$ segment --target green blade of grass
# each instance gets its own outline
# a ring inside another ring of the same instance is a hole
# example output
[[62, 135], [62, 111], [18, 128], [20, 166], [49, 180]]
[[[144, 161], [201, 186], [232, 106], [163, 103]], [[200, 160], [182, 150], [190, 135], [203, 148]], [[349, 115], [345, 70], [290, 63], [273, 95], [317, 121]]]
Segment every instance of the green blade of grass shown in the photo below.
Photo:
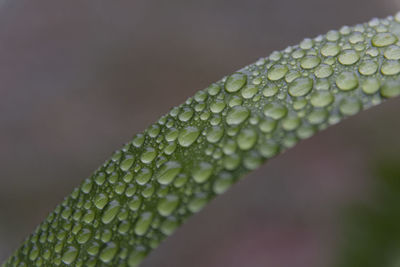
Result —
[[369, 22], [351, 27], [346, 26], [313, 39], [305, 39], [299, 44], [271, 54], [198, 92], [183, 104], [175, 108], [117, 151], [54, 210], [36, 230], [9, 259], [3, 266], [138, 266], [144, 257], [191, 215], [201, 210], [213, 197], [224, 192], [237, 180], [269, 159], [315, 133], [348, 117], [400, 94], [400, 14], [383, 19], [374, 19]]

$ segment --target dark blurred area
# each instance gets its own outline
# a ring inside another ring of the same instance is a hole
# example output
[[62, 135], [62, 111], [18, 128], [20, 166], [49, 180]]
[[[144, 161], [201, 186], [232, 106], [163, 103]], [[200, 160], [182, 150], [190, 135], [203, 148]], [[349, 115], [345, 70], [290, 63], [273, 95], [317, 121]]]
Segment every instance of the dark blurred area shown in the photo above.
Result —
[[[121, 145], [169, 110], [212, 82], [268, 54], [343, 25], [352, 25], [396, 13], [400, 8], [400, 0], [280, 0], [260, 1], [214, 0], [192, 1], [100, 1], [0, 0], [0, 263], [4, 260], [65, 196]], [[149, 257], [142, 266], [240, 267], [245, 266], [307, 267], [330, 266], [344, 234], [339, 226], [340, 215], [345, 207], [374, 198], [373, 159], [388, 155], [400, 159], [399, 129], [400, 99], [395, 99], [335, 126], [302, 143], [256, 171], [191, 219]]]

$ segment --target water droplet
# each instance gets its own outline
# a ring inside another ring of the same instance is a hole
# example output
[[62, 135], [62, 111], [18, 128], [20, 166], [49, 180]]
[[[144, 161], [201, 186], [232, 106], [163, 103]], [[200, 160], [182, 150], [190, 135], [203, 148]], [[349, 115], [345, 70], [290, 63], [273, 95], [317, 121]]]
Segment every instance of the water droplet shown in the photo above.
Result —
[[264, 111], [265, 116], [269, 117], [275, 120], [278, 120], [282, 118], [287, 115], [287, 111], [286, 107], [285, 107], [280, 104], [273, 102], [274, 103], [270, 103], [265, 106]]
[[247, 152], [245, 156], [244, 157], [243, 163], [244, 167], [250, 170], [253, 170], [259, 167], [262, 163], [262, 159], [259, 153], [255, 151], [251, 150], [252, 151]]
[[192, 174], [194, 181], [198, 183], [202, 183], [209, 179], [213, 171], [213, 167], [210, 163], [206, 162], [201, 162], [193, 169]]
[[321, 64], [320, 67], [319, 65], [315, 71], [315, 74], [317, 78], [326, 78], [332, 75], [333, 74], [333, 70], [332, 67], [326, 64]]
[[356, 63], [360, 58], [360, 57], [356, 51], [352, 50], [343, 50], [338, 57], [338, 61], [343, 65], [351, 65]]
[[248, 99], [252, 98], [258, 91], [259, 90], [257, 86], [253, 85], [249, 85], [245, 86], [241, 91], [241, 94], [243, 98]]
[[246, 129], [242, 129], [237, 138], [237, 142], [240, 149], [244, 150], [248, 150], [252, 148], [255, 144], [258, 136], [256, 131], [252, 129], [248, 129], [244, 128]]
[[152, 171], [150, 169], [146, 168], [142, 168], [139, 172], [135, 177], [135, 181], [140, 185], [144, 185], [145, 184], [149, 181], [152, 176]]
[[400, 58], [400, 47], [398, 46], [392, 45], [394, 46], [390, 46], [385, 50], [384, 55], [387, 59], [392, 60], [399, 60]]
[[232, 184], [233, 183], [233, 179], [231, 174], [227, 172], [222, 172], [218, 177], [218, 179], [214, 182], [213, 187], [213, 191], [217, 194], [221, 194], [225, 192]]
[[105, 263], [108, 263], [112, 261], [118, 251], [118, 246], [117, 244], [113, 242], [108, 242], [110, 243], [107, 243], [103, 250], [101, 252], [99, 256], [100, 260]]
[[261, 131], [265, 133], [269, 133], [273, 131], [276, 127], [277, 123], [275, 120], [268, 118], [266, 118], [266, 119], [260, 122], [259, 127]]
[[180, 121], [185, 122], [189, 121], [192, 117], [194, 113], [192, 109], [188, 107], [186, 107], [179, 113], [178, 117]]
[[297, 116], [291, 115], [289, 116], [287, 116], [284, 120], [283, 118], [282, 124], [282, 128], [287, 131], [291, 131], [296, 129], [300, 124], [300, 120]]
[[218, 84], [214, 83], [210, 85], [207, 89], [207, 90], [209, 94], [209, 95], [214, 96], [218, 94], [220, 92], [221, 88]]
[[218, 126], [214, 126], [208, 130], [206, 137], [208, 142], [212, 143], [216, 143], [217, 142], [222, 138], [224, 131], [222, 127]]
[[343, 115], [348, 116], [353, 115], [360, 111], [361, 107], [361, 104], [359, 100], [355, 98], [344, 98], [341, 102], [339, 108], [340, 111]]
[[131, 267], [138, 267], [147, 254], [146, 249], [142, 246], [136, 248], [134, 248], [136, 249], [129, 254], [128, 262], [128, 266]]
[[109, 203], [102, 216], [102, 222], [105, 224], [107, 224], [113, 221], [113, 220], [118, 213], [120, 209], [120, 203], [116, 200], [114, 200]]
[[370, 75], [374, 74], [377, 70], [378, 69], [378, 65], [375, 61], [369, 60], [364, 60], [359, 66], [359, 72], [363, 75]]
[[277, 65], [273, 65], [268, 71], [267, 74], [267, 78], [272, 81], [276, 81], [281, 79], [285, 76], [288, 71], [288, 67], [284, 65], [276, 64]]
[[168, 161], [170, 162], [166, 162], [160, 169], [156, 176], [157, 181], [161, 184], [166, 185], [171, 183], [174, 179], [180, 172], [182, 168], [179, 162], [173, 161]]
[[328, 116], [328, 112], [324, 109], [316, 109], [314, 110], [308, 114], [307, 119], [308, 120], [310, 124], [317, 125], [322, 123], [326, 120]]
[[215, 113], [219, 113], [223, 111], [226, 106], [225, 102], [222, 100], [217, 99], [216, 101], [215, 99], [215, 101], [211, 103], [210, 108], [211, 112]]
[[296, 97], [303, 96], [309, 93], [311, 90], [313, 86], [313, 80], [309, 78], [303, 77], [302, 78], [298, 78], [292, 82], [289, 86], [289, 87], [288, 91], [290, 95]]
[[392, 60], [388, 60], [383, 63], [381, 69], [382, 74], [387, 75], [396, 75], [396, 74], [400, 73], [400, 62], [396, 60], [397, 61]]
[[332, 56], [336, 56], [340, 51], [340, 47], [335, 43], [326, 43], [321, 49], [321, 54], [326, 57]]
[[144, 142], [145, 138], [146, 137], [142, 134], [137, 134], [134, 138], [132, 142], [132, 143], [135, 147], [140, 148]]
[[188, 126], [181, 130], [181, 131], [178, 137], [178, 141], [180, 145], [184, 147], [188, 147], [194, 143], [198, 137], [200, 133], [199, 129], [197, 127], [193, 126]]
[[337, 76], [336, 80], [336, 84], [340, 90], [347, 91], [357, 88], [358, 84], [358, 79], [356, 75], [354, 73], [350, 72], [343, 72]]
[[194, 97], [195, 101], [200, 102], [204, 102], [207, 98], [208, 96], [206, 92], [202, 90], [201, 90], [197, 92]]
[[91, 235], [91, 231], [88, 229], [87, 228], [83, 228], [79, 233], [77, 237], [76, 238], [77, 242], [80, 244], [84, 244], [90, 239]]
[[157, 209], [160, 215], [165, 217], [170, 215], [177, 207], [179, 203], [179, 199], [176, 195], [172, 195], [170, 194], [165, 197], [158, 202]]
[[386, 97], [387, 98], [392, 98], [397, 96], [400, 95], [400, 84], [396, 81], [386, 81], [383, 85], [380, 91], [382, 96]]
[[140, 217], [136, 223], [134, 230], [134, 231], [137, 235], [142, 236], [147, 232], [150, 226], [154, 216], [153, 215], [151, 212], [143, 212], [140, 216]]
[[140, 159], [143, 163], [147, 164], [153, 161], [157, 154], [157, 153], [155, 149], [151, 147], [147, 147], [142, 154]]
[[225, 90], [230, 93], [235, 92], [239, 90], [246, 84], [247, 80], [247, 76], [241, 73], [234, 73], [227, 78], [225, 84]]
[[104, 207], [108, 202], [108, 196], [102, 193], [98, 194], [100, 195], [97, 195], [94, 201], [95, 206], [99, 209], [103, 209]]
[[314, 68], [319, 65], [321, 61], [319, 57], [315, 56], [307, 56], [302, 59], [300, 64], [303, 69], [310, 69]]
[[240, 106], [236, 106], [232, 108], [227, 115], [226, 120], [227, 124], [230, 125], [238, 125], [240, 124], [247, 119], [250, 114], [249, 110], [247, 108]]
[[364, 39], [363, 35], [359, 32], [356, 32], [352, 34], [349, 38], [350, 43], [355, 44], [360, 43], [358, 42], [363, 42], [364, 40]]
[[188, 203], [188, 209], [193, 213], [195, 213], [201, 210], [207, 202], [207, 200], [208, 200], [206, 195], [202, 193], [197, 193], [193, 199]]
[[126, 171], [130, 169], [134, 162], [134, 160], [133, 156], [129, 155], [127, 155], [125, 159], [121, 162], [120, 167], [122, 171]]
[[266, 141], [268, 142], [263, 143], [258, 146], [258, 150], [261, 155], [266, 158], [271, 158], [279, 153], [279, 145], [271, 141]]
[[340, 36], [339, 32], [335, 30], [333, 30], [329, 31], [326, 35], [326, 39], [329, 41], [334, 42], [338, 40], [339, 40]]
[[264, 87], [263, 94], [266, 97], [271, 97], [275, 95], [278, 91], [279, 90], [277, 86], [274, 84], [268, 84]]
[[333, 102], [334, 98], [332, 94], [328, 91], [315, 91], [311, 96], [310, 103], [315, 107], [325, 107], [329, 105]]
[[78, 251], [76, 247], [72, 246], [69, 246], [64, 253], [62, 257], [63, 264], [64, 263], [68, 265], [72, 264], [75, 260], [77, 256], [79, 251]]
[[368, 94], [372, 94], [376, 93], [379, 89], [380, 87], [380, 83], [378, 79], [374, 78], [369, 78], [365, 80], [364, 80], [362, 84], [362, 89], [364, 93]]
[[397, 43], [397, 37], [394, 35], [390, 33], [378, 33], [373, 37], [371, 41], [374, 46], [378, 47], [382, 47], [390, 45], [395, 43], [396, 41]]

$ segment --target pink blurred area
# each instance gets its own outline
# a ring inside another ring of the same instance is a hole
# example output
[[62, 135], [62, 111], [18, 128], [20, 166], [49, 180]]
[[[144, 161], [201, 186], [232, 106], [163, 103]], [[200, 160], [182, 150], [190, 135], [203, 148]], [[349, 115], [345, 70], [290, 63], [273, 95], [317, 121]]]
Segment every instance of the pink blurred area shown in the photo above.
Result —
[[[119, 147], [171, 108], [216, 80], [276, 50], [339, 27], [364, 22], [375, 16], [382, 17], [395, 13], [396, 1], [366, 0], [278, 0], [262, 1], [214, 0], [192, 1], [173, 0], [167, 1], [91, 1], [9, 0], [0, 2], [0, 260], [1, 263], [66, 195]], [[192, 218], [146, 260], [142, 266], [209, 266], [251, 267], [274, 266], [311, 267], [328, 266], [332, 259], [340, 232], [337, 227], [337, 217], [342, 207], [355, 200], [369, 197], [369, 163], [377, 154], [390, 153], [399, 156], [398, 131], [400, 127], [398, 119], [399, 103], [398, 99], [348, 120], [320, 134], [273, 160], [241, 181], [226, 194], [216, 199], [204, 210]]]

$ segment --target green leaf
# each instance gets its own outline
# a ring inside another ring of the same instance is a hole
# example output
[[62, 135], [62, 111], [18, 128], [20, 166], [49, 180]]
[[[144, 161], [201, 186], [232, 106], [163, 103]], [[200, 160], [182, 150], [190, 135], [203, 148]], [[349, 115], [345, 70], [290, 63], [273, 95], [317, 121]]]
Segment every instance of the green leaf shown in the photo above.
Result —
[[271, 54], [198, 92], [183, 104], [173, 109], [119, 150], [66, 198], [7, 261], [4, 266], [65, 266], [138, 266], [142, 259], [191, 215], [201, 210], [213, 197], [224, 192], [242, 176], [298, 142], [350, 116], [400, 94], [400, 14], [381, 20], [377, 19], [351, 27], [344, 26], [338, 31], [330, 31], [326, 35], [304, 40], [299, 44]]

